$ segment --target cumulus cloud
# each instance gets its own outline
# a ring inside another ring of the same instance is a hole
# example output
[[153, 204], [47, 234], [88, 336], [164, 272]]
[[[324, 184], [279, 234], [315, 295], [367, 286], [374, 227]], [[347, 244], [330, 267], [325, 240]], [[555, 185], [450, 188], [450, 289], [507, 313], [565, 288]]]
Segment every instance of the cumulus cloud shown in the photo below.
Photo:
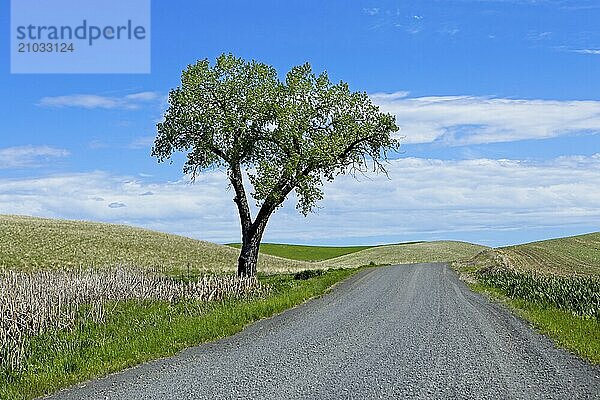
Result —
[[[460, 238], [493, 244], [510, 242], [508, 232], [524, 232], [533, 230], [584, 231], [600, 225], [600, 154], [589, 157], [579, 156], [564, 157], [542, 162], [484, 159], [452, 161], [416, 158], [407, 158], [390, 161], [389, 177], [378, 175], [358, 180], [343, 176], [325, 187], [325, 197], [316, 213], [304, 219], [294, 208], [293, 198], [272, 217], [264, 240], [276, 241], [326, 243], [393, 241], [420, 239]], [[53, 176], [31, 179], [0, 181], [0, 213], [21, 214], [127, 223], [219, 242], [236, 241], [239, 237], [239, 227], [231, 191], [227, 190], [227, 176], [221, 171], [210, 171], [199, 176], [194, 185], [186, 179], [175, 182], [152, 183], [102, 172]], [[123, 203], [128, 207], [108, 208], [107, 203]], [[154, 195], [139, 196], [149, 191]]]
[[48, 146], [18, 146], [16, 147], [0, 148], [0, 169], [21, 168], [31, 168], [40, 167], [56, 159], [66, 157], [70, 154], [67, 150]]
[[139, 178], [109, 174], [105, 172], [98, 171], [90, 173], [74, 173], [22, 179], [0, 179], [0, 214], [20, 214], [60, 218], [83, 219], [132, 224], [158, 230], [183, 234], [217, 241], [237, 238], [237, 221], [231, 192], [227, 192], [227, 183], [225, 174], [218, 171], [208, 172], [197, 178], [195, 184], [190, 184], [187, 178], [174, 182], [151, 183]]
[[138, 109], [142, 104], [160, 99], [159, 93], [146, 91], [122, 96], [104, 96], [92, 94], [78, 94], [58, 96], [48, 97], [43, 97], [38, 103], [38, 105], [48, 107], [72, 107], [90, 109]]
[[395, 93], [378, 93], [371, 95], [372, 99], [384, 111], [394, 114], [401, 129], [400, 134], [408, 144], [437, 142], [449, 145], [464, 145], [516, 141], [528, 139], [543, 139], [583, 132], [600, 133], [600, 101], [525, 100], [488, 97], [458, 96], [407, 97], [406, 91]]
[[[464, 238], [493, 244], [510, 242], [511, 235], [506, 235], [505, 231], [559, 230], [574, 229], [586, 230], [600, 226], [600, 192], [596, 189], [600, 183], [600, 154], [592, 157], [565, 157], [546, 162], [537, 163], [514, 160], [495, 160], [485, 159], [450, 161], [409, 158], [392, 161], [389, 167], [390, 180], [383, 176], [358, 181], [348, 177], [341, 177], [326, 189], [326, 196], [317, 215], [311, 215], [300, 230], [307, 239], [316, 232], [332, 241], [339, 235], [352, 238], [375, 237], [398, 238], [405, 240], [415, 239]], [[294, 219], [288, 214], [280, 218], [287, 218], [286, 223], [276, 226], [271, 234], [293, 238], [291, 234], [285, 232], [287, 226], [291, 226]]]

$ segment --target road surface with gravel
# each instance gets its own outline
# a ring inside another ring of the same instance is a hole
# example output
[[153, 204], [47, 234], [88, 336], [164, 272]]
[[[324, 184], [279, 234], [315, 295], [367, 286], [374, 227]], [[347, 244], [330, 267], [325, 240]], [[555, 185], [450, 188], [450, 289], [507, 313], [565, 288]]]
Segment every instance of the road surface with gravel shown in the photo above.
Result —
[[589, 364], [563, 350], [556, 349], [551, 342], [500, 306], [469, 290], [445, 264], [414, 264], [365, 270], [336, 286], [331, 293], [269, 319], [259, 321], [235, 336], [186, 350], [176, 356], [152, 362], [60, 392], [52, 399], [280, 399], [303, 398], [314, 399], [429, 398], [450, 399], [575, 399], [600, 398], [600, 368]]

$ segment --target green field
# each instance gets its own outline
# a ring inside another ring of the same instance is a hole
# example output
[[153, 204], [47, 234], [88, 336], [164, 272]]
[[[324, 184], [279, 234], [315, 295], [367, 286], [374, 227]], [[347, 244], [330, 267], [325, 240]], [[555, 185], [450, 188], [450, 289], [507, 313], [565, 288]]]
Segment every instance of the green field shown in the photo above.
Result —
[[[435, 241], [433, 242], [409, 242], [397, 244], [370, 246], [319, 246], [297, 245], [265, 243], [260, 245], [260, 253], [290, 259], [312, 262], [314, 266], [329, 268], [350, 268], [368, 265], [381, 265], [426, 262], [446, 262], [470, 258], [487, 248], [483, 246], [464, 242], [448, 241]], [[235, 248], [241, 248], [239, 243], [227, 244]]]
[[[338, 247], [330, 246], [319, 246], [297, 245], [286, 244], [262, 243], [260, 246], [260, 253], [294, 260], [307, 261], [321, 261], [364, 250], [375, 246], [342, 246]], [[241, 243], [232, 243], [226, 245], [238, 249], [241, 247]]]
[[[48, 219], [20, 216], [0, 216], [0, 269], [11, 268], [25, 270], [33, 270], [41, 268], [74, 267], [85, 266], [100, 267], [121, 264], [145, 268], [159, 268], [175, 272], [188, 270], [188, 265], [192, 272], [221, 273], [234, 272], [237, 264], [238, 251], [230, 247], [184, 237], [127, 226], [92, 222]], [[258, 271], [262, 273], [292, 272], [315, 267], [299, 261], [264, 255], [259, 260]]]

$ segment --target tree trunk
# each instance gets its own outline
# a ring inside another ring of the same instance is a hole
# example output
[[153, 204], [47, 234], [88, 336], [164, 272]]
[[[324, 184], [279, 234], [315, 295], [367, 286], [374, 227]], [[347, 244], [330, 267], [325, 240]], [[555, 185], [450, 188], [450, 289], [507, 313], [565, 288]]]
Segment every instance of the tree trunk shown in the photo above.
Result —
[[247, 229], [242, 231], [242, 245], [240, 255], [238, 259], [238, 264], [237, 275], [240, 277], [252, 277], [256, 275], [260, 244], [262, 237], [268, 218], [268, 217], [261, 221], [256, 221]]
[[278, 187], [278, 194], [270, 197], [264, 201], [253, 223], [252, 220], [244, 187], [240, 164], [230, 164], [229, 178], [236, 194], [234, 201], [237, 206], [240, 218], [242, 237], [242, 245], [238, 263], [237, 275], [240, 277], [252, 277], [256, 275], [257, 265], [260, 243], [269, 218], [275, 210], [284, 200], [294, 186], [288, 183], [281, 187]]
[[240, 254], [238, 261], [237, 275], [240, 277], [251, 277], [256, 275], [258, 256], [260, 241], [255, 238], [244, 238], [243, 241]]

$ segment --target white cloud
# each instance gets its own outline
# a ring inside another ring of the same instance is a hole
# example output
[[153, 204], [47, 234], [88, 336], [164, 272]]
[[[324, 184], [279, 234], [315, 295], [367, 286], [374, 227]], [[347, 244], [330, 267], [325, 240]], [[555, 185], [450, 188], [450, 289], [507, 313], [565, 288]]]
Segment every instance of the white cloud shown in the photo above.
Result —
[[[391, 161], [389, 165], [389, 179], [382, 175], [357, 180], [344, 176], [325, 186], [326, 195], [317, 212], [306, 219], [296, 212], [292, 198], [273, 216], [264, 240], [295, 242], [327, 242], [355, 240], [361, 242], [383, 240], [390, 241], [460, 237], [468, 232], [468, 238], [475, 241], [510, 242], [510, 233], [535, 229], [582, 230], [600, 226], [600, 153], [590, 157], [576, 156], [559, 158], [544, 162], [480, 159], [456, 161], [410, 158]], [[132, 224], [224, 243], [240, 238], [237, 216], [225, 175], [222, 171], [212, 171], [200, 175], [194, 185], [186, 181], [153, 183], [129, 177], [115, 176], [102, 172], [64, 175], [18, 180], [0, 180], [0, 213], [98, 220]], [[127, 207], [110, 208], [117, 202]]]
[[134, 109], [139, 108], [141, 104], [161, 99], [160, 95], [154, 92], [150, 92], [146, 91], [122, 96], [103, 96], [92, 94], [78, 94], [49, 97], [44, 97], [39, 101], [38, 105], [48, 107], [74, 107], [90, 109]]
[[395, 93], [376, 93], [371, 95], [373, 100], [382, 110], [395, 115], [397, 123], [401, 128], [399, 135], [405, 137], [404, 143], [424, 143], [439, 142], [449, 145], [461, 145], [515, 141], [527, 139], [544, 139], [581, 132], [600, 132], [600, 101], [573, 101], [512, 99], [488, 97], [454, 96], [406, 97], [406, 91]]
[[373, 16], [378, 14], [380, 10], [379, 8], [375, 7], [371, 8], [363, 8], [363, 12], [366, 14]]
[[600, 55], [600, 49], [575, 49], [577, 50], [572, 50], [572, 52], [583, 54]]
[[370, 97], [374, 102], [379, 103], [391, 102], [408, 97], [411, 93], [407, 91], [396, 91], [398, 92], [384, 93], [376, 93], [370, 94]]
[[0, 214], [21, 214], [61, 218], [83, 219], [132, 224], [159, 230], [186, 234], [192, 236], [220, 240], [236, 238], [238, 226], [231, 192], [227, 191], [226, 175], [218, 171], [208, 172], [197, 178], [196, 184], [190, 184], [188, 179], [176, 182], [163, 182], [159, 183], [145, 182], [132, 176], [119, 176], [100, 171], [89, 173], [75, 173], [23, 179], [0, 179]]
[[0, 148], [0, 169], [19, 168], [32, 168], [41, 166], [53, 160], [66, 157], [70, 154], [67, 150], [46, 146], [16, 146], [18, 147]]
[[129, 144], [129, 148], [134, 149], [148, 149], [152, 148], [153, 144], [154, 144], [155, 136], [142, 136], [136, 138]]
[[537, 42], [547, 40], [552, 38], [553, 34], [552, 32], [548, 31], [541, 31], [543, 32], [537, 31], [530, 31], [527, 36], [528, 39], [532, 41]]
[[456, 28], [444, 28], [439, 31], [439, 32], [445, 34], [452, 36], [453, 36], [460, 32], [460, 29]]
[[383, 176], [357, 181], [349, 177], [341, 177], [329, 187], [319, 215], [309, 217], [304, 234], [320, 232], [324, 235], [336, 236], [342, 233], [347, 236], [385, 235], [408, 238], [425, 237], [438, 233], [446, 234], [459, 231], [480, 232], [568, 226], [600, 226], [600, 155], [590, 157], [566, 157], [543, 163], [535, 163], [512, 160], [491, 160], [487, 159], [448, 161], [411, 158], [392, 161], [389, 167], [390, 180]]
[[145, 92], [141, 92], [128, 95], [127, 94], [124, 98], [127, 100], [134, 101], [150, 101], [155, 100], [159, 98], [158, 94], [154, 92], [147, 91]]

